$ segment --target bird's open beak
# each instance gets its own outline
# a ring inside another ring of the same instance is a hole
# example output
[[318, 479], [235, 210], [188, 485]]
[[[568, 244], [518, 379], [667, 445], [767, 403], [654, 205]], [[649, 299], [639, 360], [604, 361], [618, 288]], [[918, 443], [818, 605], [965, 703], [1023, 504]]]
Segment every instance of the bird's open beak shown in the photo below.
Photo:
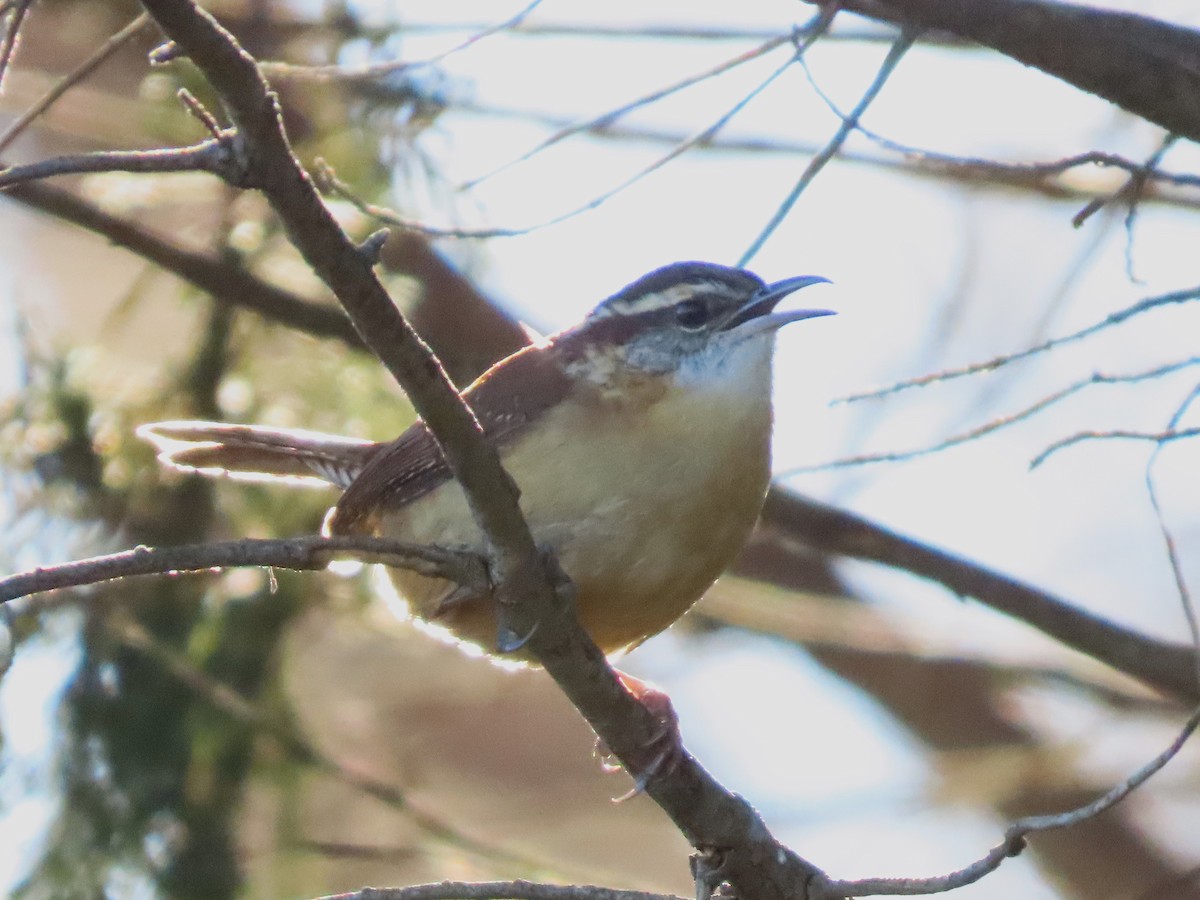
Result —
[[723, 330], [729, 330], [753, 323], [746, 331], [754, 333], [776, 329], [792, 322], [836, 314], [832, 310], [812, 309], [772, 312], [777, 304], [785, 297], [803, 288], [820, 283], [829, 283], [829, 279], [819, 276], [797, 276], [767, 285], [758, 290], [742, 308], [726, 323]]

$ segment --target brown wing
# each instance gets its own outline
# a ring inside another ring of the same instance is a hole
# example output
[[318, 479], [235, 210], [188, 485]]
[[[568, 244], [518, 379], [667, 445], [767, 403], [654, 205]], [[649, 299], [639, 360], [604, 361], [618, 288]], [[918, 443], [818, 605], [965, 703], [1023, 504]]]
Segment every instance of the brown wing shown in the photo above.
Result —
[[[452, 476], [435, 441], [423, 423], [417, 422], [392, 443], [385, 445], [373, 455], [337, 503], [329, 528], [334, 533], [349, 533], [365, 530], [372, 514], [381, 507], [396, 508], [410, 503], [449, 480]], [[510, 442], [566, 394], [570, 381], [553, 353], [547, 353], [544, 348], [528, 347], [499, 363], [479, 378], [463, 392], [463, 397], [472, 408], [488, 438], [498, 447]]]

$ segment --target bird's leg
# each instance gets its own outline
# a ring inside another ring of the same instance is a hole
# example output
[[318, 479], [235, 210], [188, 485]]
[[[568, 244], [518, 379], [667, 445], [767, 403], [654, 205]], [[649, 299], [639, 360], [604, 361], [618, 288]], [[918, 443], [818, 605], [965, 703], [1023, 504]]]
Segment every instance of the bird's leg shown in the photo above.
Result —
[[[653, 715], [658, 725], [654, 735], [639, 751], [636, 758], [630, 761], [629, 771], [634, 780], [633, 788], [614, 802], [621, 802], [642, 793], [653, 778], [671, 772], [682, 758], [683, 749], [677, 716], [668, 695], [647, 682], [619, 670], [613, 670], [627, 692]], [[564, 604], [574, 605], [577, 593], [575, 584], [562, 567], [553, 548], [539, 546], [550, 584]], [[458, 586], [442, 600], [433, 618], [447, 614], [460, 605], [481, 600], [496, 602], [495, 590], [482, 591], [476, 586]], [[513, 653], [521, 649], [537, 630], [537, 623], [523, 636], [506, 626], [503, 610], [498, 610], [496, 648], [500, 653]], [[622, 767], [612, 761], [612, 755], [602, 740], [597, 739], [596, 753], [606, 771], [616, 771]]]
[[[636, 758], [631, 760], [627, 768], [634, 781], [633, 787], [624, 795], [614, 798], [614, 802], [623, 802], [643, 792], [652, 779], [670, 773], [680, 762], [684, 753], [678, 719], [668, 695], [647, 682], [619, 670], [613, 670], [623, 687], [655, 717], [658, 727], [653, 737], [639, 749]], [[601, 739], [597, 739], [596, 752], [605, 771], [618, 771], [622, 766], [612, 762], [613, 755]]]
[[495, 648], [498, 653], [505, 654], [515, 653], [525, 645], [536, 630], [536, 624], [524, 635], [519, 634], [506, 624], [505, 611], [501, 608], [495, 585], [490, 582], [486, 585], [474, 584], [459, 584], [447, 592], [429, 618], [433, 621], [453, 616], [457, 611], [465, 607], [482, 603], [491, 604], [496, 617], [497, 627], [495, 642]]

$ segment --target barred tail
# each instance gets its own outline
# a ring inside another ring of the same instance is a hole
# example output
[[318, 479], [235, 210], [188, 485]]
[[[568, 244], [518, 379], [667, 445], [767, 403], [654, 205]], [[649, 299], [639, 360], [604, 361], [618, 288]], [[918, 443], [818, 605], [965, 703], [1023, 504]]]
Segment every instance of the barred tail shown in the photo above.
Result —
[[351, 483], [381, 444], [308, 431], [197, 421], [169, 421], [141, 425], [137, 434], [155, 445], [162, 463], [176, 469], [210, 475], [224, 475], [251, 480], [283, 480], [295, 483], [330, 484], [344, 488]]

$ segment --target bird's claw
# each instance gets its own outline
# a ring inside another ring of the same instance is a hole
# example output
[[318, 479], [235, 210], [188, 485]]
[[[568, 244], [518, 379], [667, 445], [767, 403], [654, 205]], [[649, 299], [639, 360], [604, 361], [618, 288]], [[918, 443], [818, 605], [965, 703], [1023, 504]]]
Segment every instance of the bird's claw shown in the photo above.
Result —
[[526, 634], [522, 635], [503, 624], [498, 624], [495, 643], [498, 652], [507, 654], [514, 653], [522, 648], [532, 637], [537, 630], [539, 624], [535, 622]]
[[[553, 549], [547, 546], [539, 546], [538, 550], [549, 584], [559, 598], [569, 604], [573, 604], [575, 597], [575, 585], [562, 567]], [[537, 631], [539, 623], [535, 622], [523, 635], [511, 626], [507, 612], [502, 605], [497, 611], [497, 627], [495, 647], [498, 652], [504, 654], [515, 653], [524, 647]], [[438, 615], [442, 614], [443, 610], [454, 598], [456, 591], [439, 606]], [[462, 599], [472, 599], [468, 596]]]
[[618, 671], [618, 678], [629, 693], [655, 717], [659, 726], [655, 733], [640, 750], [638, 757], [626, 766], [613, 762], [614, 756], [602, 740], [597, 739], [596, 753], [603, 771], [611, 773], [626, 767], [634, 782], [631, 789], [624, 794], [613, 799], [614, 803], [624, 802], [644, 792], [652, 780], [670, 774], [682, 760], [683, 750], [677, 717], [669, 698], [666, 694], [638, 679]]

